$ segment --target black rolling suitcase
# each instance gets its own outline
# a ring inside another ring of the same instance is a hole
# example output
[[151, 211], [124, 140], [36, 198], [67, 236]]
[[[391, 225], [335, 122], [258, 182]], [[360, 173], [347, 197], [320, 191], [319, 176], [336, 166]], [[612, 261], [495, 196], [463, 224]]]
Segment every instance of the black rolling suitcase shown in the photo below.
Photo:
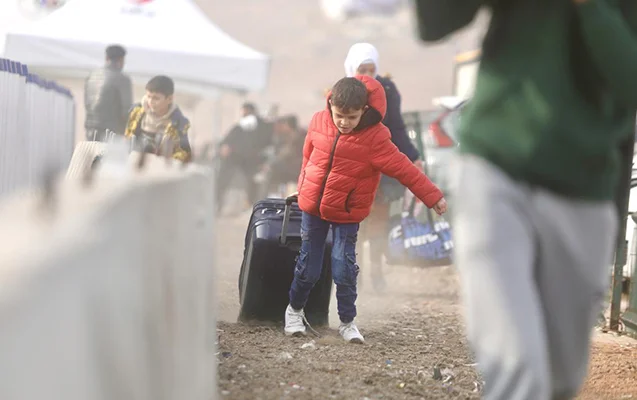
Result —
[[[292, 281], [297, 257], [301, 246], [301, 212], [296, 203], [296, 196], [285, 199], [264, 199], [254, 205], [246, 235], [243, 261], [239, 278], [239, 291], [241, 307], [239, 319], [243, 321], [265, 321], [280, 322], [284, 320], [285, 310], [289, 302], [288, 292]], [[314, 326], [327, 325], [332, 286], [331, 259], [331, 233], [328, 237], [321, 277], [311, 292], [305, 308], [305, 313], [309, 323]]]

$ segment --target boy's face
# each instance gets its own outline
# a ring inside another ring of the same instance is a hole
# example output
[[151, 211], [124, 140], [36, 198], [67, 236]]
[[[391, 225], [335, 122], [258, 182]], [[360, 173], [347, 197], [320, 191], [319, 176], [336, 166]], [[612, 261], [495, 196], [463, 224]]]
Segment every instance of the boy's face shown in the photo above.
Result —
[[150, 109], [154, 114], [162, 116], [168, 112], [173, 101], [173, 96], [167, 96], [161, 93], [146, 91], [146, 97], [148, 101], [148, 105]]
[[347, 109], [349, 110], [344, 110], [331, 104], [331, 101], [330, 104], [333, 122], [341, 133], [346, 134], [351, 133], [354, 129], [359, 123], [364, 112], [367, 106], [362, 109], [357, 110]]

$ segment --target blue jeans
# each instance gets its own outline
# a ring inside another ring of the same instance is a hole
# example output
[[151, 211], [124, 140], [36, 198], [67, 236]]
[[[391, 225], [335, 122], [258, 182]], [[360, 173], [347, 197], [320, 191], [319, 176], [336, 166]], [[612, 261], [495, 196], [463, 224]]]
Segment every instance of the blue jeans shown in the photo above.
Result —
[[290, 304], [296, 311], [304, 308], [311, 290], [320, 278], [322, 270], [326, 239], [331, 225], [333, 230], [333, 245], [331, 257], [332, 273], [336, 289], [338, 312], [341, 322], [346, 323], [352, 322], [356, 315], [357, 279], [359, 268], [356, 262], [356, 254], [355, 250], [359, 223], [345, 224], [332, 223], [313, 215], [303, 212], [301, 227], [302, 245], [295, 269], [295, 275], [289, 292]]

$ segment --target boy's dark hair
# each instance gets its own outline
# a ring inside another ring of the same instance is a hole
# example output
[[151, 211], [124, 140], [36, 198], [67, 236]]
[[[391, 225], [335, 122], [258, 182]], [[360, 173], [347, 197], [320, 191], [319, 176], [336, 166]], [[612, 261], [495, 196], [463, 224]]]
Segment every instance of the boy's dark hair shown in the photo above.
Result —
[[105, 52], [107, 60], [113, 61], [117, 61], [122, 59], [126, 56], [127, 52], [126, 52], [125, 48], [120, 45], [111, 45], [107, 47]]
[[146, 90], [150, 92], [162, 94], [166, 96], [172, 96], [174, 93], [174, 83], [172, 79], [166, 76], [160, 76], [162, 75], [153, 77], [146, 85]]
[[361, 110], [367, 105], [368, 99], [367, 88], [362, 82], [355, 78], [351, 77], [341, 78], [333, 87], [330, 100], [332, 105], [344, 110], [346, 112], [352, 110]]

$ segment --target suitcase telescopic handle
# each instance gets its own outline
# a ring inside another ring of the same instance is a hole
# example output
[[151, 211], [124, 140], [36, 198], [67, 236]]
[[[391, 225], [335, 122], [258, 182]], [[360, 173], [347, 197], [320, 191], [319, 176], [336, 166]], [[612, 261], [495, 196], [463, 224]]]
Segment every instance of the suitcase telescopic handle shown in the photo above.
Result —
[[286, 198], [286, 207], [288, 207], [292, 205], [294, 203], [298, 203], [298, 195], [291, 195]]
[[291, 212], [292, 204], [298, 202], [298, 195], [287, 196], [285, 203], [284, 217], [283, 220], [281, 233], [280, 238], [280, 244], [285, 245], [287, 241], [288, 228]]

